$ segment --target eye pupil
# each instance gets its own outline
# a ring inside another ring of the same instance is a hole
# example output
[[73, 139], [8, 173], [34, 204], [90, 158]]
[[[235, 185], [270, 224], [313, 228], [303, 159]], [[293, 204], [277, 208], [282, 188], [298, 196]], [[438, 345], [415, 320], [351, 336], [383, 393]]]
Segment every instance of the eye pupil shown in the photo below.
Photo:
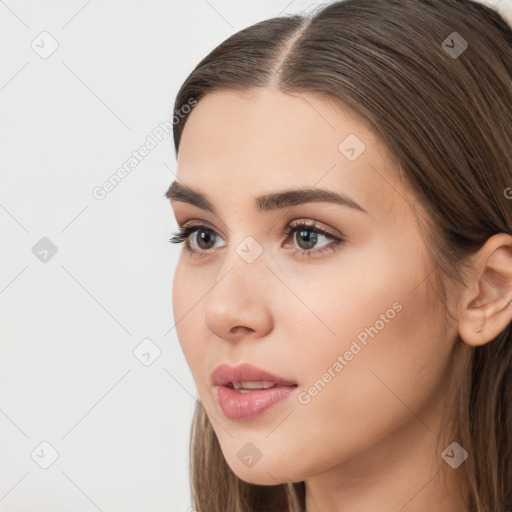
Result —
[[[203, 230], [197, 230], [197, 234], [201, 234], [200, 235], [199, 239], [203, 242], [205, 242], [207, 246], [208, 245], [208, 241], [210, 241], [214, 240], [214, 236], [212, 236], [208, 230], [201, 229]], [[200, 242], [198, 245], [201, 249], [202, 250], [207, 250], [211, 247], [205, 246], [207, 247], [202, 247]]]
[[[305, 250], [309, 250], [312, 249], [315, 245], [317, 241], [317, 233], [311, 230], [302, 230], [297, 232], [300, 236], [300, 237], [304, 237], [306, 240], [306, 247], [301, 247]], [[301, 245], [300, 240], [300, 238], [298, 239], [299, 243], [299, 247]], [[306, 234], [309, 233], [309, 235]], [[313, 235], [310, 234], [313, 233]]]

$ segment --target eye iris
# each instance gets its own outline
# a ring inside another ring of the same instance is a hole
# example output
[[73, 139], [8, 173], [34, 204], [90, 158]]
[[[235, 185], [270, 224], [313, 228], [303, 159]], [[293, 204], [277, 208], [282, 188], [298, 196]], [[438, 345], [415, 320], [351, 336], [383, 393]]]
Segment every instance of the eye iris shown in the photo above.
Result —
[[[317, 241], [317, 233], [311, 230], [307, 229], [304, 229], [296, 233], [300, 235], [300, 237], [304, 237], [306, 240], [306, 247], [301, 247], [305, 250], [308, 250], [313, 248], [315, 245]], [[298, 242], [299, 240], [299, 246], [301, 245], [300, 240], [301, 240], [299, 237]], [[313, 235], [310, 234], [313, 233]]]
[[[206, 241], [206, 246], [208, 243], [208, 241], [214, 241], [214, 236], [212, 236], [208, 230], [198, 230], [196, 234], [196, 242], [198, 240], [197, 235], [200, 234], [199, 238], [202, 242]], [[211, 247], [203, 247], [202, 248], [201, 243], [198, 242], [198, 246], [199, 246], [201, 250], [207, 250]]]

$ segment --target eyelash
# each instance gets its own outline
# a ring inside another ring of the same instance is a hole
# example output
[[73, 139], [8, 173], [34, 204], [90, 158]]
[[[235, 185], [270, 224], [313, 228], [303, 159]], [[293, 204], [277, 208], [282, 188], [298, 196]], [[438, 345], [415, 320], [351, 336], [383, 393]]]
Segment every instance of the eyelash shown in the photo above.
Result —
[[[309, 223], [298, 221], [300, 222], [288, 224], [282, 233], [288, 237], [292, 233], [298, 232], [302, 230], [315, 232], [332, 240], [334, 242], [319, 249], [303, 250], [301, 249], [295, 250], [293, 254], [297, 256], [298, 252], [302, 257], [310, 257], [314, 253], [319, 256], [328, 251], [334, 252], [346, 241], [318, 227], [315, 222]], [[204, 225], [192, 225], [192, 226], [179, 227], [179, 231], [172, 233], [172, 237], [168, 242], [175, 243], [180, 243], [185, 242], [185, 247], [188, 252], [194, 255], [204, 256], [212, 250], [196, 250], [191, 248], [190, 243], [190, 235], [198, 231], [206, 231], [212, 233], [216, 236], [219, 236], [214, 230]]]

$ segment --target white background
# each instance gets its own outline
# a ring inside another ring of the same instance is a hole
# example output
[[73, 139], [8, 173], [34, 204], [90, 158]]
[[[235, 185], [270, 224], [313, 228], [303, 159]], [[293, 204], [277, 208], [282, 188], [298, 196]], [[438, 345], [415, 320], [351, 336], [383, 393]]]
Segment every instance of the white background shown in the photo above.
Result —
[[[303, 0], [231, 0], [148, 1], [106, 0], [30, 1], [0, 0], [0, 512], [120, 511], [127, 512], [187, 512], [190, 506], [188, 464], [189, 430], [197, 392], [173, 328], [171, 285], [180, 246], [167, 242], [176, 225], [164, 194], [177, 171], [170, 132], [102, 201], [92, 195], [146, 140], [147, 136], [171, 114], [175, 95], [186, 77], [201, 58], [236, 31], [263, 19], [306, 10], [320, 3]], [[32, 248], [45, 236], [58, 250], [52, 257], [42, 245], [37, 258]], [[488, 1], [512, 16], [512, 0]], [[134, 354], [134, 349], [148, 337], [140, 352], [146, 353], [144, 365]], [[59, 455], [46, 470], [40, 466], [52, 462], [52, 449]], [[59, 46], [52, 55], [42, 58], [55, 44]]]

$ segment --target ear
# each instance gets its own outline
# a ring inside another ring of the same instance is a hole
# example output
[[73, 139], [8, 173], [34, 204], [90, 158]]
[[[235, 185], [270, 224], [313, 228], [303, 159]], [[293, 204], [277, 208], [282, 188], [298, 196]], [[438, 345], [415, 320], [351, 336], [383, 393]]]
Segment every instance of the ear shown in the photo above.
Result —
[[484, 245], [473, 257], [473, 266], [474, 272], [466, 288], [463, 299], [464, 307], [458, 325], [458, 329], [460, 336], [464, 342], [472, 346], [482, 345], [492, 340], [502, 332], [512, 320], [512, 236], [504, 233], [500, 233], [490, 237]]

